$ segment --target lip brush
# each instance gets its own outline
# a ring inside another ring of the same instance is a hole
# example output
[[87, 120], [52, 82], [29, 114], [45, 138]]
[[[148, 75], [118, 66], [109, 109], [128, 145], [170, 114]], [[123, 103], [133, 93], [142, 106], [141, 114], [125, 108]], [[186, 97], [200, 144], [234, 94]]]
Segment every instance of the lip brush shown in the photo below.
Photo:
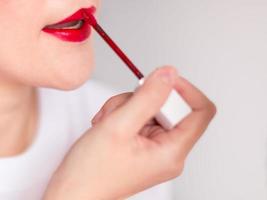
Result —
[[[156, 119], [162, 127], [168, 130], [170, 130], [174, 128], [181, 120], [191, 112], [191, 108], [188, 105], [183, 99], [177, 92], [177, 91], [173, 89], [164, 105], [161, 108], [159, 112], [155, 117]], [[95, 18], [92, 14], [84, 12], [84, 17], [87, 21], [99, 34], [115, 52], [129, 68], [135, 75], [140, 81], [139, 80], [139, 85], [142, 85], [144, 82], [144, 76], [140, 71], [126, 55], [116, 44], [108, 35], [97, 22]]]
[[145, 77], [144, 76], [140, 71], [134, 64], [120, 48], [109, 36], [102, 28], [97, 22], [95, 18], [91, 14], [87, 14], [85, 11], [84, 14], [85, 19], [87, 19], [89, 23], [107, 43], [115, 52], [128, 67], [135, 75], [140, 80]]

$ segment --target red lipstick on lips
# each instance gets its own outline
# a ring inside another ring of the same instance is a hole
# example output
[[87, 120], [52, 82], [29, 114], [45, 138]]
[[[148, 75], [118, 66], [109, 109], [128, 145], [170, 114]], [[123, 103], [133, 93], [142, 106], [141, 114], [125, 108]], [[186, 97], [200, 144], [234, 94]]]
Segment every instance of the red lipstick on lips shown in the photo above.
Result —
[[79, 10], [75, 13], [69, 17], [57, 23], [45, 26], [42, 30], [43, 31], [56, 37], [64, 41], [71, 42], [80, 42], [84, 41], [90, 36], [91, 32], [91, 27], [89, 23], [84, 18], [84, 13], [91, 14], [91, 15], [95, 13], [96, 8], [95, 7], [91, 7], [89, 8], [83, 8]]

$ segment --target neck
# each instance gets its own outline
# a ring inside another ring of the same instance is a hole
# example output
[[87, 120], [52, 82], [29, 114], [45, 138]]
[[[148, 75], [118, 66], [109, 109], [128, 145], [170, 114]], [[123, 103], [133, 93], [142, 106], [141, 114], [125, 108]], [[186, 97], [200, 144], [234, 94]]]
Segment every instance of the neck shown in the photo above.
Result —
[[35, 116], [34, 113], [36, 112], [35, 107], [36, 109], [36, 93], [35, 88], [5, 81], [0, 80], [0, 142], [0, 157], [6, 156], [10, 156], [18, 154], [23, 152], [29, 145], [31, 141], [33, 133], [33, 124]]

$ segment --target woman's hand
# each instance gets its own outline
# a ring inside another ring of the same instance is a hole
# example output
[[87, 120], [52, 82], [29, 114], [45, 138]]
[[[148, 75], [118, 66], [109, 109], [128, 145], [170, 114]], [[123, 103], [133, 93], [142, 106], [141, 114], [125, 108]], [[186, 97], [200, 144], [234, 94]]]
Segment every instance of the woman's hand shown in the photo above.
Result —
[[[205, 130], [216, 112], [214, 104], [203, 94], [196, 88], [183, 78], [178, 76], [174, 68], [170, 67], [165, 67], [157, 70], [148, 77], [144, 85], [137, 90], [134, 94], [128, 93], [114, 97], [107, 102], [93, 120], [93, 126], [73, 147], [55, 174], [48, 188], [45, 200], [50, 200], [54, 199], [59, 200], [109, 200], [125, 198], [158, 184], [179, 176], [182, 172], [187, 155]], [[164, 130], [153, 118], [159, 111], [173, 88], [175, 88], [185, 100], [192, 107], [192, 112], [171, 131]]]

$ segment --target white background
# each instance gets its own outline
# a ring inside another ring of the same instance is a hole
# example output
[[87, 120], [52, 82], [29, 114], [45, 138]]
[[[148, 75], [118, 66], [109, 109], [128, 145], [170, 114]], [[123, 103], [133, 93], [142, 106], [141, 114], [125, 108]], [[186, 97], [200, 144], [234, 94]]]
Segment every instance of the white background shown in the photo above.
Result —
[[[174, 197], [165, 200], [267, 200], [267, 194], [267, 41], [267, 0], [249, 0], [144, 0], [109, 0], [103, 2], [100, 18], [100, 22], [110, 34], [123, 48], [143, 71], [147, 74], [155, 68], [164, 64], [171, 64], [176, 66], [180, 73], [206, 93], [216, 104], [218, 108], [218, 115], [204, 136], [193, 151], [188, 160], [184, 174], [171, 183], [173, 188], [170, 195]], [[96, 35], [96, 50], [97, 66], [95, 77], [115, 86], [123, 91], [132, 89], [137, 84], [134, 77], [113, 53]]]

